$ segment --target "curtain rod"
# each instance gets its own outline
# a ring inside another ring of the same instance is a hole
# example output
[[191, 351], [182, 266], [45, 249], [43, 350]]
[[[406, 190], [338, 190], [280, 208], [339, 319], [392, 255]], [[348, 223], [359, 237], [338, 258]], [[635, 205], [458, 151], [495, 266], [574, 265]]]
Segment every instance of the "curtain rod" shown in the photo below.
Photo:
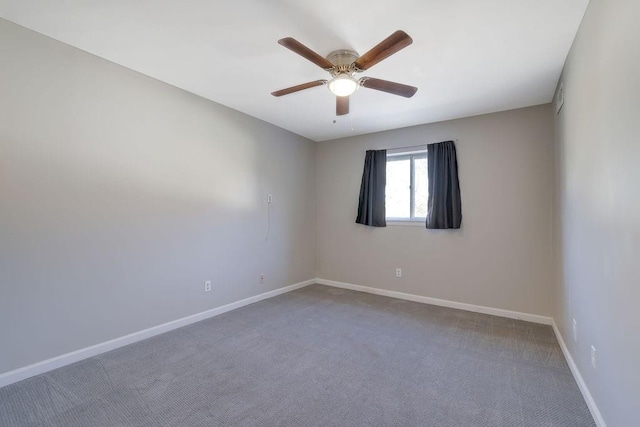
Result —
[[[430, 143], [426, 143], [424, 144], [409, 146], [401, 147], [389, 148], [385, 149], [389, 151], [396, 150], [404, 150], [414, 148], [421, 148], [426, 146], [427, 145], [432, 144]], [[454, 139], [453, 141], [458, 143], [458, 139]], [[440, 141], [438, 142], [442, 142], [444, 141]]]

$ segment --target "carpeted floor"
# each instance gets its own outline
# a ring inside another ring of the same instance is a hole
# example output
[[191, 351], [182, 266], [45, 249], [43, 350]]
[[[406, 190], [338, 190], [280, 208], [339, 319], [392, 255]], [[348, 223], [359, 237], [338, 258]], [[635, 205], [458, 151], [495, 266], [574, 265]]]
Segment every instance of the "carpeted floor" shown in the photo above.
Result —
[[595, 426], [550, 327], [535, 324], [321, 286], [313, 285], [44, 374], [0, 389], [0, 426], [44, 425], [49, 426], [373, 426]]

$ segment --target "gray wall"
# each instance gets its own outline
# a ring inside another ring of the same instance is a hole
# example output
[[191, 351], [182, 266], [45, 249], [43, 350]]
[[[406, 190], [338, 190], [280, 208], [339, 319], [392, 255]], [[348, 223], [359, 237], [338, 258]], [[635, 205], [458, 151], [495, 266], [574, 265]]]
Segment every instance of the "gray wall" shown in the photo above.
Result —
[[[313, 142], [70, 47], [0, 19], [0, 373], [283, 286], [315, 277], [315, 147]], [[274, 196], [268, 242], [266, 193]], [[213, 280], [213, 292], [203, 293], [203, 280]], [[258, 284], [258, 274], [266, 274], [266, 285]]]
[[[564, 69], [565, 103], [556, 121], [557, 155], [557, 230], [558, 286], [554, 316], [566, 343], [609, 427], [638, 425], [640, 418], [640, 312], [638, 308], [640, 297], [640, 171], [637, 164], [640, 157], [640, 29], [638, 22], [640, 3], [636, 0], [592, 0], [588, 8]], [[590, 345], [596, 346], [598, 358], [597, 369], [592, 368], [590, 361]], [[578, 342], [574, 341], [572, 334], [572, 318], [578, 321]]]
[[[326, 279], [431, 297], [541, 315], [552, 315], [552, 249], [553, 154], [552, 109], [549, 105], [534, 107], [318, 143], [318, 277]], [[354, 224], [365, 150], [410, 146], [458, 138], [457, 146], [463, 209], [463, 228], [458, 231], [426, 230], [423, 226], [393, 226], [377, 229]], [[403, 278], [395, 278], [395, 267], [403, 268]]]

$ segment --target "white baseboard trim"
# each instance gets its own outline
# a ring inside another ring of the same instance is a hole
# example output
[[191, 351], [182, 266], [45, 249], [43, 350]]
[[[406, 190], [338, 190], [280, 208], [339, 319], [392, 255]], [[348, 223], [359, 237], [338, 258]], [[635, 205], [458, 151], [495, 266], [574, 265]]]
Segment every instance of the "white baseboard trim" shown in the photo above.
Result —
[[192, 315], [136, 332], [101, 343], [42, 361], [20, 368], [0, 374], [0, 388], [8, 385], [76, 362], [112, 350], [200, 321], [279, 295], [316, 283], [316, 279], [311, 279], [254, 296]]
[[458, 309], [503, 317], [527, 321], [540, 324], [551, 325], [553, 329], [566, 360], [597, 426], [600, 427], [606, 427], [606, 424], [585, 382], [572, 357], [554, 320], [550, 317], [512, 311], [445, 300], [388, 290], [341, 282], [317, 278], [314, 283], [335, 287], [395, 298], [428, 304]]
[[589, 409], [598, 427], [603, 427], [607, 426], [577, 366], [574, 361], [554, 320], [550, 317], [512, 311], [445, 300], [347, 283], [318, 278], [301, 282], [218, 307], [117, 338], [0, 374], [0, 388], [8, 385], [106, 352], [185, 326], [279, 295], [317, 283], [324, 285], [433, 305], [441, 306], [543, 324], [551, 325], [567, 362]]
[[552, 325], [553, 319], [550, 317], [519, 312], [495, 308], [476, 305], [428, 297], [377, 288], [368, 287], [359, 285], [317, 278], [316, 283], [334, 287], [352, 290], [400, 299], [412, 301], [421, 303], [446, 307], [509, 318], [547, 325]]
[[554, 320], [552, 326], [565, 358], [575, 379], [595, 422], [598, 427], [606, 427], [606, 424], [579, 370], [568, 349], [561, 333]]

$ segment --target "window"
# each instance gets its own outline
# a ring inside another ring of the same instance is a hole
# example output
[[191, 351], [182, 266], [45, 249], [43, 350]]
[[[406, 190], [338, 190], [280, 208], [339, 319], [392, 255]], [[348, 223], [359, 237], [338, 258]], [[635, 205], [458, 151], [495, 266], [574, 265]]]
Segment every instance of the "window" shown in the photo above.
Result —
[[428, 193], [427, 155], [426, 149], [417, 151], [388, 152], [386, 167], [386, 196], [385, 201], [386, 217], [387, 221], [426, 221]]

